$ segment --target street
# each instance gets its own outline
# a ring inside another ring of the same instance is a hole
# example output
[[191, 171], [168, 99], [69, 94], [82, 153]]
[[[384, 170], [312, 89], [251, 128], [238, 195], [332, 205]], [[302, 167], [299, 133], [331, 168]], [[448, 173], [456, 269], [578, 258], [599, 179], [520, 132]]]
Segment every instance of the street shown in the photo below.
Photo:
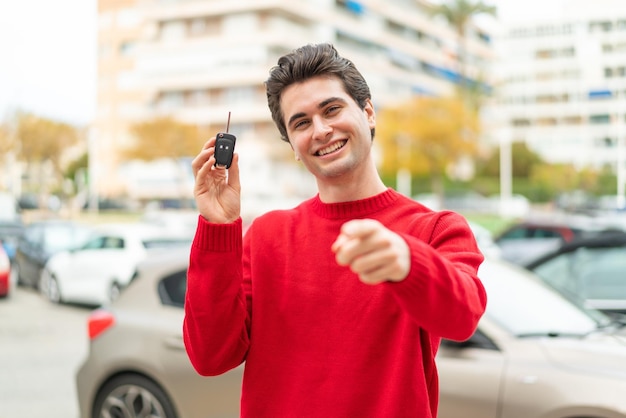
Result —
[[35, 290], [21, 287], [13, 287], [11, 295], [5, 299], [0, 299], [0, 418], [79, 418], [74, 375], [88, 351], [87, 318], [92, 309], [78, 306], [52, 304]]

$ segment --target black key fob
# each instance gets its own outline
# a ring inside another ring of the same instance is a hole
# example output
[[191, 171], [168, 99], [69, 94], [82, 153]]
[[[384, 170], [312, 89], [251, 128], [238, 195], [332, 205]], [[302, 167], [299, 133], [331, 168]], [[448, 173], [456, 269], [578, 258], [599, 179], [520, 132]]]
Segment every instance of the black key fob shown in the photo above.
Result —
[[228, 169], [231, 166], [236, 139], [234, 135], [227, 133], [219, 133], [216, 135], [215, 152], [215, 166], [222, 166]]

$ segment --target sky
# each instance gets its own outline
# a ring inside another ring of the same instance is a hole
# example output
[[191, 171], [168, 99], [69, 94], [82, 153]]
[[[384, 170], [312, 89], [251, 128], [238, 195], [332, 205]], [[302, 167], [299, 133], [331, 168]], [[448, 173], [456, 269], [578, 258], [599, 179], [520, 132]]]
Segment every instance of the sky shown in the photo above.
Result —
[[97, 0], [18, 0], [14, 1], [0, 1], [0, 122], [9, 112], [20, 109], [72, 124], [85, 124], [92, 121], [95, 111], [96, 77], [96, 42]]
[[[93, 120], [95, 113], [96, 92], [97, 22], [97, 0], [0, 0], [0, 121], [15, 110], [29, 111], [41, 116], [77, 125], [87, 124]], [[529, 20], [540, 16], [544, 18], [559, 14], [563, 0], [483, 0], [499, 8], [499, 17], [503, 20]]]

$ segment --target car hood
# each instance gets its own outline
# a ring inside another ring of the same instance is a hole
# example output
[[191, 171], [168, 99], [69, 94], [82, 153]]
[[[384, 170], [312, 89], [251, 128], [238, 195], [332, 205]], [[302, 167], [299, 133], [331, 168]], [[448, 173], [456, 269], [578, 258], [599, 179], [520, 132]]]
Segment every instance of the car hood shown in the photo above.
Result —
[[549, 361], [555, 366], [590, 374], [610, 376], [620, 379], [626, 379], [626, 336], [622, 335], [600, 333], [591, 335], [582, 339], [560, 338], [549, 338], [542, 341], [542, 347]]

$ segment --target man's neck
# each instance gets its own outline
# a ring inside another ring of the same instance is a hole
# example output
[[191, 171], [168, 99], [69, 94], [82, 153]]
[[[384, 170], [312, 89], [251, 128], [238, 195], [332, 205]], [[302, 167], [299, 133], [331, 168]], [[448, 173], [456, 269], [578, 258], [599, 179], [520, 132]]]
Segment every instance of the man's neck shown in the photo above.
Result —
[[376, 171], [374, 171], [365, 176], [361, 175], [350, 178], [344, 177], [336, 179], [336, 181], [330, 181], [326, 178], [323, 182], [318, 180], [318, 188], [320, 200], [325, 203], [335, 203], [359, 200], [371, 197], [381, 193], [387, 190], [387, 188]]

